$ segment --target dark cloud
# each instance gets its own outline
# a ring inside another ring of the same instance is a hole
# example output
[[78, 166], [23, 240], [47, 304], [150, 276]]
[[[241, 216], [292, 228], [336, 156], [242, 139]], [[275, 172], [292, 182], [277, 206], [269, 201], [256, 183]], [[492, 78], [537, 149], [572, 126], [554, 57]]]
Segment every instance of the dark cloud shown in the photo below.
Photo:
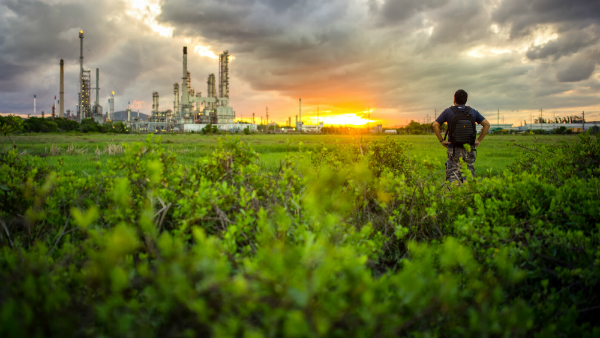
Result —
[[530, 60], [543, 59], [551, 56], [554, 60], [558, 60], [560, 57], [574, 54], [598, 42], [600, 37], [580, 30], [573, 30], [561, 34], [556, 40], [553, 40], [539, 46], [531, 46], [527, 51], [526, 55]]
[[416, 14], [425, 11], [441, 7], [447, 4], [449, 0], [386, 0], [379, 8], [379, 15], [380, 23], [384, 25], [392, 25], [401, 23]]
[[587, 58], [581, 57], [575, 57], [570, 59], [559, 62], [557, 71], [556, 75], [558, 80], [561, 82], [576, 82], [588, 79], [592, 74], [595, 68], [596, 64], [596, 60], [592, 60]]
[[530, 34], [532, 29], [541, 24], [561, 24], [581, 28], [593, 24], [600, 24], [600, 2], [596, 0], [534, 0], [530, 1], [514, 0], [503, 0], [497, 9], [492, 12], [492, 19], [495, 23], [510, 25], [511, 29], [511, 37], [516, 37]]

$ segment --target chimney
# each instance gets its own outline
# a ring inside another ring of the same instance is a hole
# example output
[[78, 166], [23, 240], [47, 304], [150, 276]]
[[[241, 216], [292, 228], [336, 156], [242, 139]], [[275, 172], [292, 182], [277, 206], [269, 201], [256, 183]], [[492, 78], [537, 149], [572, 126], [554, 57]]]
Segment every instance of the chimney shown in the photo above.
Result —
[[59, 102], [59, 106], [60, 104], [59, 113], [59, 117], [64, 117], [64, 61], [62, 58], [60, 61], [60, 81]]
[[99, 72], [99, 68], [96, 68], [96, 100], [95, 105], [98, 106], [99, 104]]
[[182, 96], [181, 103], [186, 109], [189, 102], [188, 78], [187, 63], [187, 47], [183, 47], [183, 67], [182, 88], [181, 92]]

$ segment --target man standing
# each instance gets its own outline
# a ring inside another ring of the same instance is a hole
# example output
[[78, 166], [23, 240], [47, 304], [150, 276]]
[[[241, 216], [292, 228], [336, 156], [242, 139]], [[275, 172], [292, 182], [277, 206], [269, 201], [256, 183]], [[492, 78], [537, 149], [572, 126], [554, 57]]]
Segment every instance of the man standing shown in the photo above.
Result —
[[[433, 124], [433, 128], [436, 135], [442, 145], [447, 148], [446, 179], [449, 182], [462, 182], [466, 177], [460, 173], [460, 158], [462, 157], [468, 168], [474, 176], [474, 165], [476, 157], [476, 148], [485, 137], [490, 127], [490, 123], [476, 110], [465, 105], [467, 101], [468, 95], [466, 91], [459, 89], [454, 93], [454, 106], [445, 109], [439, 116]], [[472, 141], [462, 141], [471, 136], [464, 133], [465, 130], [469, 131], [475, 127], [475, 122], [481, 124], [483, 128], [477, 140], [475, 140], [475, 130], [472, 130]], [[447, 142], [441, 135], [440, 128], [445, 122], [448, 123], [448, 133], [450, 133], [450, 138]], [[454, 140], [454, 144], [449, 140]]]

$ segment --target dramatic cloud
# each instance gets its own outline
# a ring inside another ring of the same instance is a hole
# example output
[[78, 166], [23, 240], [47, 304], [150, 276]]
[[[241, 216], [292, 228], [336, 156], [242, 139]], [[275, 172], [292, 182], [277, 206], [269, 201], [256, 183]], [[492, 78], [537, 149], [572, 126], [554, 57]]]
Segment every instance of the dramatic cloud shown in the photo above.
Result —
[[484, 113], [494, 114], [499, 108], [507, 117], [507, 122], [522, 121], [529, 111], [541, 108], [563, 112], [586, 110], [586, 117], [600, 120], [598, 107], [600, 31], [600, 1], [568, 0], [330, 0], [117, 0], [94, 2], [79, 0], [0, 0], [0, 113], [27, 113], [31, 111], [31, 96], [37, 93], [45, 110], [57, 89], [58, 60], [63, 57], [67, 63], [66, 75], [69, 108], [75, 109], [78, 69], [78, 30], [84, 30], [86, 37], [85, 68], [101, 68], [101, 103], [105, 102], [110, 89], [117, 91], [117, 110], [123, 109], [127, 101], [136, 101], [142, 111], [150, 111], [152, 90], [159, 91], [164, 109], [172, 105], [172, 84], [181, 81], [181, 46], [190, 47], [189, 65], [194, 89], [205, 92], [207, 74], [218, 72], [215, 56], [227, 49], [235, 58], [231, 64], [231, 104], [239, 116], [260, 115], [269, 105], [270, 117], [281, 122], [297, 113], [297, 99], [302, 96], [305, 114], [311, 114], [319, 106], [330, 114], [360, 112], [370, 107], [375, 110], [373, 116], [389, 124], [404, 124], [407, 119], [423, 119], [450, 105], [454, 91], [461, 87], [469, 92], [469, 103]]

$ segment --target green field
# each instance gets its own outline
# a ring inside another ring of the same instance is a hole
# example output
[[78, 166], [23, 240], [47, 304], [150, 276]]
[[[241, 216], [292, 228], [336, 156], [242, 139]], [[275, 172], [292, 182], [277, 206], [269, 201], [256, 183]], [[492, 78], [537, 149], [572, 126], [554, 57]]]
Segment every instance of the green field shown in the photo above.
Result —
[[[238, 137], [243, 141], [251, 144], [260, 155], [260, 166], [269, 171], [275, 171], [288, 152], [313, 151], [323, 146], [331, 148], [336, 145], [363, 142], [387, 136], [375, 135], [354, 136], [350, 135], [259, 135], [234, 135], [166, 134], [160, 136], [165, 147], [176, 153], [179, 163], [189, 164], [209, 154], [219, 147], [219, 140], [229, 137]], [[147, 135], [143, 134], [122, 135], [118, 134], [23, 134], [11, 137], [20, 151], [42, 156], [51, 165], [61, 164], [80, 175], [92, 174], [106, 165], [106, 160], [119, 154], [108, 154], [108, 147], [118, 148], [121, 144], [131, 142], [140, 142], [146, 139]], [[515, 145], [529, 146], [555, 143], [562, 140], [571, 141], [575, 136], [543, 135], [488, 135], [478, 149], [476, 167], [476, 176], [500, 174], [522, 150]], [[388, 136], [411, 144], [409, 152], [411, 159], [420, 161], [426, 158], [434, 162], [443, 171], [446, 157], [446, 150], [440, 146], [435, 136], [431, 135], [400, 135]], [[6, 138], [2, 140], [2, 147], [7, 147], [10, 141]], [[308, 161], [308, 157], [304, 157], [304, 161]]]

